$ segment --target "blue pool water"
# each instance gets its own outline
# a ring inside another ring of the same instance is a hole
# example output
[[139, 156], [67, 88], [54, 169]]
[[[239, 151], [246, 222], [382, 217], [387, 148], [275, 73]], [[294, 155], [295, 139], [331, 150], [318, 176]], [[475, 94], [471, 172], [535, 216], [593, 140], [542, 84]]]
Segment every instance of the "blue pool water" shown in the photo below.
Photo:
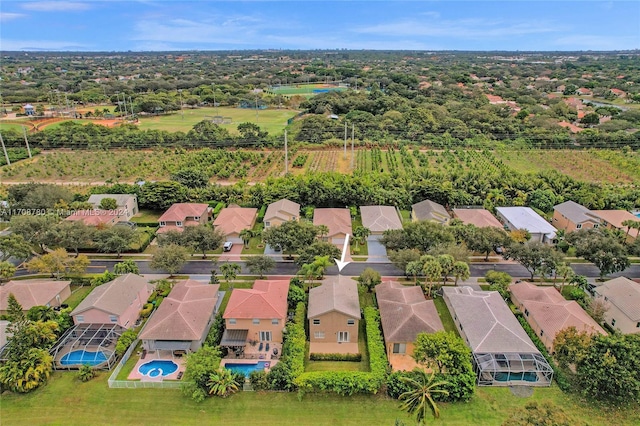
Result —
[[178, 366], [175, 362], [168, 360], [154, 360], [139, 366], [138, 370], [142, 375], [146, 375], [150, 377], [167, 376], [173, 373], [178, 370]]
[[514, 372], [510, 373], [495, 373], [495, 380], [500, 382], [520, 380], [520, 381], [535, 382], [538, 380], [536, 373], [532, 372], [523, 372], [517, 373]]
[[225, 368], [233, 372], [242, 372], [247, 378], [251, 372], [264, 370], [265, 368], [270, 366], [270, 361], [260, 361], [256, 363], [246, 364], [226, 364]]
[[93, 352], [81, 350], [77, 350], [68, 353], [63, 356], [60, 361], [60, 364], [65, 365], [85, 365], [87, 364], [93, 366], [98, 365], [106, 361], [108, 359], [103, 352]]
[[640, 217], [640, 213], [637, 213], [636, 215], [639, 219]]

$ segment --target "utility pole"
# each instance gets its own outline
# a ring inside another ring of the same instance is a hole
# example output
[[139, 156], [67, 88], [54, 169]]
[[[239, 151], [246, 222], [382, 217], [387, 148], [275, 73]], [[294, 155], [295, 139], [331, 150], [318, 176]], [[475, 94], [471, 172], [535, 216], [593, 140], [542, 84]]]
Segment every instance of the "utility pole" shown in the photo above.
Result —
[[285, 128], [284, 134], [284, 138], [285, 156], [285, 176], [288, 172], [288, 146], [287, 135], [287, 131]]
[[351, 168], [353, 171], [354, 167], [354, 124], [352, 123], [351, 144]]
[[7, 165], [11, 165], [7, 151], [5, 146], [4, 143], [1, 133], [0, 134], [0, 143], [2, 147], [5, 157]]
[[347, 136], [348, 131], [347, 127], [347, 123], [345, 120], [344, 142], [344, 152], [343, 159], [346, 160], [347, 156]]
[[212, 85], [213, 91], [214, 113], [217, 112], [216, 104], [215, 91], [215, 83], [212, 83]]
[[133, 119], [134, 114], [132, 100], [131, 96], [129, 96], [130, 106], [131, 116], [132, 121]]
[[26, 145], [28, 152], [29, 158], [32, 158], [32, 154], [30, 149], [27, 136], [26, 127], [22, 125], [23, 133]]
[[178, 90], [180, 97], [180, 106], [182, 118], [184, 121], [184, 113], [182, 99], [182, 89], [180, 89]]

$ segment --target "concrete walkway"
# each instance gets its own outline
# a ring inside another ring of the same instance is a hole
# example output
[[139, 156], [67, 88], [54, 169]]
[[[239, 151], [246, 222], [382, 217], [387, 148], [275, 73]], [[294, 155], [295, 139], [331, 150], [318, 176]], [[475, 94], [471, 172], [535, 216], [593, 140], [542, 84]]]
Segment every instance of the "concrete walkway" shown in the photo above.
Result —
[[470, 277], [469, 279], [465, 280], [459, 280], [457, 286], [466, 286], [470, 287], [475, 291], [482, 291], [482, 289], [479, 284], [478, 279], [480, 277]]

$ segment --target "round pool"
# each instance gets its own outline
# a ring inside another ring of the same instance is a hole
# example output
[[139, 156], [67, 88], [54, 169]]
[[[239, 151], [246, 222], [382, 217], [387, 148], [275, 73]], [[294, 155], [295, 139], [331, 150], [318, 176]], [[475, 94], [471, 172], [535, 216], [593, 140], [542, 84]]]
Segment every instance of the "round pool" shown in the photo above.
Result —
[[153, 360], [139, 366], [138, 370], [140, 374], [145, 375], [149, 377], [167, 376], [173, 373], [178, 370], [178, 365], [174, 362], [170, 360]]
[[83, 350], [77, 350], [68, 353], [63, 356], [60, 360], [60, 365], [88, 365], [95, 366], [101, 364], [107, 360], [106, 355], [102, 351], [94, 352], [87, 351]]

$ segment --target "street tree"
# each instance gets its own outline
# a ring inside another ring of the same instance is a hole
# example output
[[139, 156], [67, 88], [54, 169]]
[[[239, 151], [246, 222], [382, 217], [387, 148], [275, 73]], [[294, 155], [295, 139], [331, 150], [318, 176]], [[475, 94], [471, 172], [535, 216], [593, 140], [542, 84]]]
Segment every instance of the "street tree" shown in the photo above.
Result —
[[225, 238], [221, 230], [204, 224], [185, 227], [182, 237], [182, 242], [190, 247], [195, 251], [202, 253], [202, 258], [206, 260], [206, 252], [209, 251], [215, 250], [221, 247]]
[[246, 262], [247, 267], [250, 272], [254, 274], [258, 274], [262, 280], [264, 274], [273, 269], [276, 265], [275, 260], [269, 256], [263, 255], [257, 256], [251, 256]]
[[613, 236], [606, 233], [599, 229], [587, 229], [569, 233], [566, 238], [568, 242], [575, 246], [577, 256], [582, 257], [595, 265], [600, 271], [600, 279], [609, 274], [622, 271], [630, 265], [626, 248]]
[[367, 267], [362, 272], [357, 279], [358, 282], [371, 293], [377, 285], [382, 282], [380, 273], [375, 270], [371, 268]]
[[511, 238], [504, 230], [493, 227], [483, 227], [481, 228], [475, 228], [470, 231], [464, 241], [470, 250], [485, 254], [485, 261], [487, 261], [490, 254], [499, 247], [504, 247], [510, 244]]
[[421, 262], [423, 263], [423, 274], [427, 277], [428, 289], [426, 289], [428, 297], [432, 297], [432, 289], [434, 282], [438, 281], [442, 275], [442, 267], [438, 260], [433, 257], [434, 256], [426, 255], [421, 258]]
[[453, 272], [454, 265], [456, 260], [451, 255], [447, 254], [438, 255], [436, 259], [440, 265], [442, 269], [443, 285], [445, 285], [449, 275]]
[[0, 237], [0, 262], [6, 261], [13, 257], [19, 259], [26, 259], [31, 253], [31, 245], [26, 241], [22, 235], [13, 233], [8, 235]]
[[46, 244], [50, 241], [50, 230], [53, 225], [58, 222], [58, 218], [52, 215], [22, 215], [18, 216], [12, 216], [10, 222], [11, 233], [20, 235], [29, 243], [38, 245], [42, 253], [44, 253]]
[[406, 271], [407, 267], [410, 262], [419, 261], [421, 256], [419, 251], [416, 249], [402, 249], [398, 250], [389, 251], [388, 254], [389, 259], [399, 270]]
[[139, 274], [139, 270], [138, 265], [132, 259], [127, 259], [114, 265], [113, 272], [118, 275], [123, 275], [128, 273]]
[[406, 266], [405, 273], [407, 276], [411, 276], [414, 278], [414, 282], [417, 286], [418, 280], [418, 276], [424, 275], [423, 274], [423, 263], [418, 260], [414, 260], [416, 261], [410, 261]]
[[469, 279], [470, 275], [470, 271], [468, 263], [460, 261], [456, 261], [453, 266], [452, 274], [455, 278], [455, 285], [457, 285], [459, 279], [465, 280]]
[[536, 274], [538, 274], [543, 267], [555, 269], [557, 260], [557, 257], [553, 248], [540, 242], [531, 242], [524, 244], [514, 243], [509, 246], [504, 256], [507, 259], [512, 259], [517, 261], [529, 271], [532, 281]]
[[308, 247], [301, 248], [298, 252], [298, 256], [295, 261], [297, 265], [301, 266], [307, 263], [311, 263], [319, 256], [325, 256], [331, 259], [341, 259], [341, 250], [333, 244], [323, 241], [316, 241]]
[[16, 267], [7, 261], [0, 261], [0, 282], [3, 282], [10, 279], [15, 273], [17, 269]]
[[280, 246], [283, 252], [290, 255], [296, 253], [300, 250], [313, 244], [317, 235], [317, 229], [313, 224], [299, 221], [287, 221], [280, 225], [271, 227], [263, 231], [262, 237], [264, 241], [272, 247]]
[[51, 230], [51, 245], [67, 249], [73, 249], [77, 257], [79, 254], [79, 249], [81, 248], [90, 246], [95, 233], [95, 228], [88, 226], [82, 221], [67, 221], [65, 220], [57, 223]]
[[108, 253], [116, 253], [118, 258], [120, 258], [123, 251], [128, 250], [134, 241], [136, 236], [136, 230], [130, 228], [126, 226], [114, 226], [98, 231], [95, 235], [95, 241], [96, 245], [101, 252]]
[[177, 273], [187, 261], [189, 257], [189, 253], [186, 248], [175, 244], [171, 244], [165, 246], [159, 247], [152, 259], [149, 265], [151, 269], [156, 270], [164, 271], [168, 272], [171, 276]]
[[509, 291], [508, 289], [513, 279], [508, 273], [494, 270], [489, 270], [485, 275], [485, 281], [490, 284], [489, 289], [492, 291], [498, 291], [503, 298], [506, 299], [509, 297]]
[[238, 274], [241, 272], [241, 268], [239, 264], [226, 262], [226, 263], [221, 264], [219, 268], [224, 277], [228, 284], [232, 281], [236, 279]]
[[28, 270], [43, 273], [49, 274], [57, 279], [68, 274], [83, 274], [91, 263], [86, 255], [80, 255], [74, 258], [69, 257], [67, 251], [61, 247], [46, 254], [34, 258], [28, 262], [26, 266]]

